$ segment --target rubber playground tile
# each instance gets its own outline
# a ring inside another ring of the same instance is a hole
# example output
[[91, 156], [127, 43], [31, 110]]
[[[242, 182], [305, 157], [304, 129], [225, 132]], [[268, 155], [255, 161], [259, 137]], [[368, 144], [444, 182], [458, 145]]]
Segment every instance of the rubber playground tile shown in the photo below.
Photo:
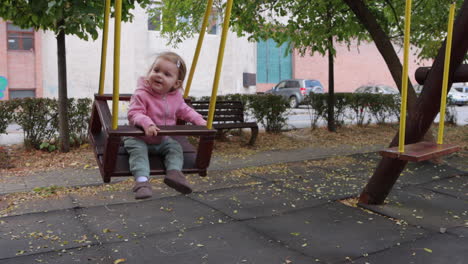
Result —
[[267, 171], [263, 174], [255, 175], [266, 180], [273, 180], [287, 188], [293, 189], [311, 195], [315, 198], [321, 199], [332, 200], [341, 199], [359, 195], [368, 180], [370, 175], [369, 171], [369, 167], [361, 164], [356, 165], [356, 158], [347, 157], [335, 157], [328, 159], [306, 161], [301, 163], [296, 163], [291, 166], [288, 164], [282, 164], [283, 167], [278, 167], [274, 170]]
[[409, 224], [419, 226], [438, 232], [443, 228], [449, 229], [454, 227], [463, 226], [468, 223], [468, 205], [467, 201], [462, 200], [449, 196], [421, 188], [412, 187], [407, 188], [403, 191], [392, 191], [389, 196], [385, 205], [371, 205], [361, 204], [360, 206], [381, 214], [398, 219], [401, 219]]
[[309, 195], [315, 198], [325, 200], [336, 200], [359, 196], [367, 181], [358, 175], [340, 174], [331, 172], [324, 175], [315, 175], [315, 177], [308, 177], [301, 180], [291, 181], [287, 181], [279, 183], [286, 188], [292, 189]]
[[455, 197], [461, 199], [468, 200], [468, 175], [466, 176], [457, 176], [432, 182], [421, 186], [427, 189], [434, 190], [432, 191]]
[[[129, 184], [126, 189], [119, 189], [113, 190], [111, 186], [109, 190], [101, 191], [90, 191], [92, 192], [87, 191], [71, 193], [70, 195], [76, 205], [82, 207], [86, 207], [105, 206], [113, 204], [130, 203], [135, 203], [142, 202], [141, 200], [137, 200], [134, 198], [135, 194], [132, 190], [133, 184]], [[180, 193], [174, 191], [161, 182], [152, 185], [153, 189], [153, 196], [149, 200], [159, 199], [162, 198], [180, 195]]]
[[440, 264], [466, 264], [468, 259], [468, 252], [467, 248], [468, 242], [468, 237], [460, 238], [444, 234], [436, 234], [428, 238], [418, 240], [414, 242], [402, 244], [389, 249], [354, 261], [357, 264], [391, 264], [400, 263], [417, 264], [421, 263]]
[[399, 243], [410, 241], [426, 235], [426, 231], [409, 226], [398, 225], [390, 219], [377, 215], [368, 213], [358, 208], [348, 207], [338, 203], [333, 203], [290, 213], [280, 216], [244, 221], [252, 228], [293, 250], [301, 252], [322, 262], [329, 263], [337, 263], [389, 248]]
[[87, 208], [83, 208], [79, 210], [80, 215], [89, 230], [96, 234], [102, 242], [106, 242], [125, 241], [131, 238], [174, 231], [198, 226], [209, 225], [216, 223], [223, 223], [232, 220], [220, 212], [183, 196], [173, 197], [136, 203], [111, 205]]
[[461, 150], [463, 151], [460, 151], [444, 157], [444, 162], [451, 166], [459, 169], [463, 171], [468, 171], [468, 164], [466, 161], [468, 157], [468, 151], [464, 150], [466, 151]]
[[453, 167], [443, 164], [436, 164], [426, 161], [425, 162], [409, 163], [403, 171], [397, 181], [396, 186], [416, 185], [419, 184], [428, 183], [432, 181], [451, 177], [464, 174], [464, 172]]
[[452, 228], [447, 231], [447, 233], [453, 234], [460, 237], [468, 237], [468, 224], [465, 224], [465, 226], [457, 227]]
[[27, 255], [55, 250], [62, 250], [72, 248], [84, 247], [97, 242], [92, 233], [90, 233], [82, 223], [74, 210], [62, 210], [58, 211], [0, 218], [0, 258], [10, 258], [18, 256]]
[[212, 191], [207, 193], [190, 196], [195, 199], [205, 204], [222, 212], [235, 219], [247, 219], [275, 215], [305, 207], [315, 206], [324, 203], [324, 201], [312, 198], [307, 194], [297, 192], [283, 187], [273, 183], [265, 183], [246, 187], [232, 188]]
[[[98, 170], [91, 167], [85, 169], [81, 168], [66, 168], [59, 170], [55, 170], [35, 173], [32, 179], [28, 180], [28, 184], [30, 188], [39, 187], [43, 187], [45, 182], [51, 183], [52, 182], [59, 186], [79, 186], [95, 184], [104, 183]], [[123, 180], [120, 178], [112, 178], [112, 183]]]
[[155, 235], [137, 239], [124, 243], [116, 243], [104, 245], [113, 253], [113, 259], [126, 259], [126, 263], [131, 263], [135, 264], [144, 263], [173, 263], [182, 264], [221, 263], [225, 264], [236, 263], [313, 263], [314, 259], [284, 247], [278, 243], [238, 222], [225, 224], [205, 226], [180, 232], [167, 233], [162, 235]]
[[[57, 264], [80, 263], [105, 264], [113, 264], [119, 259], [112, 258], [112, 253], [108, 249], [101, 245], [93, 245], [89, 247], [75, 248], [65, 250], [55, 251], [50, 251], [31, 255], [21, 256], [17, 256], [9, 258], [0, 258], [0, 264], [15, 264], [38, 263]], [[126, 262], [121, 262], [123, 264]]]
[[[429, 161], [425, 161], [421, 162], [409, 162], [401, 174], [396, 184], [399, 187], [407, 185], [412, 185], [426, 183], [435, 180], [441, 179], [458, 175], [462, 175], [466, 172], [447, 164], [436, 164]], [[356, 163], [354, 165], [348, 166], [349, 169], [358, 172], [360, 171], [369, 175], [368, 177], [372, 176], [381, 158], [377, 153], [365, 153], [363, 154], [356, 154], [348, 156], [356, 159]]]
[[284, 180], [284, 178], [292, 179], [293, 178], [302, 177], [302, 171], [300, 174], [296, 174], [292, 169], [301, 165], [296, 165], [299, 163], [276, 163], [278, 164], [273, 164], [251, 167], [247, 167], [234, 170], [230, 171], [232, 175], [239, 177], [248, 177], [252, 180], [257, 181], [260, 183], [264, 182], [279, 181]]
[[47, 212], [49, 210], [54, 209], [52, 210], [70, 209], [76, 206], [73, 202], [69, 195], [65, 195], [67, 196], [62, 196], [58, 198], [41, 197], [37, 197], [33, 199], [26, 199], [18, 200], [14, 201], [13, 206], [10, 206], [6, 212], [6, 215], [10, 216], [15, 215], [19, 215], [33, 213]]
[[312, 179], [321, 179], [327, 177], [329, 178], [339, 176], [343, 178], [346, 177], [358, 177], [367, 180], [371, 173], [373, 168], [373, 164], [366, 161], [359, 160], [351, 156], [342, 156], [338, 157], [332, 157], [325, 159], [302, 161], [304, 162], [286, 163], [260, 167], [257, 172], [252, 175], [262, 178], [266, 180], [283, 181], [287, 182], [293, 180]]
[[232, 187], [246, 186], [251, 185], [258, 184], [266, 181], [252, 176], [248, 169], [242, 168], [244, 169], [240, 169], [228, 171], [224, 170], [208, 171], [207, 176], [203, 177], [199, 176], [195, 174], [191, 175], [187, 175], [187, 179], [191, 185], [194, 192], [203, 192], [218, 189]]

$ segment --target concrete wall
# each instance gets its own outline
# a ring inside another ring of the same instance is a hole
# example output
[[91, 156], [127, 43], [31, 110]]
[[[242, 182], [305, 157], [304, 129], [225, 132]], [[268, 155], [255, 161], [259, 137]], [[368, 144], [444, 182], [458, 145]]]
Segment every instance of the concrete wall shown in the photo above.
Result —
[[[197, 41], [198, 35], [193, 39], [189, 39], [175, 48], [166, 45], [166, 40], [161, 38], [158, 32], [147, 30], [147, 15], [143, 9], [138, 8], [133, 12], [134, 18], [133, 23], [122, 23], [120, 86], [120, 93], [130, 93], [134, 91], [137, 78], [147, 72], [157, 53], [170, 50], [175, 51], [183, 57], [190, 69]], [[95, 41], [84, 41], [72, 36], [66, 36], [66, 43], [68, 90], [68, 97], [90, 97], [98, 91], [99, 75], [100, 70], [101, 36]], [[256, 43], [249, 43], [246, 38], [239, 38], [231, 31], [228, 36], [218, 94], [239, 93], [255, 93], [255, 86], [244, 88], [242, 82], [242, 72], [256, 72]], [[197, 67], [192, 84], [190, 95], [197, 97], [211, 95], [220, 39], [220, 35], [206, 35], [204, 41]], [[51, 97], [56, 97], [58, 93], [56, 42], [54, 34], [50, 32], [45, 32], [43, 39], [44, 96]], [[112, 93], [113, 43], [113, 23], [111, 20], [109, 39], [105, 87], [105, 93]], [[242, 56], [238, 55], [242, 50]]]

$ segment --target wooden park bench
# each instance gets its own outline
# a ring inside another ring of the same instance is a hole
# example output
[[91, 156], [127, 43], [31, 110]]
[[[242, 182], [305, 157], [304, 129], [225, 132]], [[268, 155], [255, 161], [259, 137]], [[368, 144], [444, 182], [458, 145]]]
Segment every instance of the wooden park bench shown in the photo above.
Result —
[[[220, 134], [224, 130], [232, 129], [247, 128], [251, 128], [251, 135], [249, 145], [254, 145], [256, 139], [258, 134], [258, 126], [256, 122], [245, 122], [244, 117], [244, 106], [241, 101], [217, 101], [213, 119], [213, 128], [217, 130]], [[206, 119], [208, 118], [209, 101], [192, 101], [191, 103], [192, 107]]]

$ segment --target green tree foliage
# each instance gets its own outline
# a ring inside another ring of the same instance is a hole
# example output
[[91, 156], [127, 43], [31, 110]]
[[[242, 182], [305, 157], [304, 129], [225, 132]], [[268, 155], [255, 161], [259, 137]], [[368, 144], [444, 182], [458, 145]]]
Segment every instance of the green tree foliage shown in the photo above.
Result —
[[301, 54], [312, 53], [318, 52], [324, 56], [330, 48], [334, 55], [335, 52], [334, 47], [328, 42], [328, 37], [332, 36], [335, 42], [345, 43], [349, 45], [355, 40], [359, 41], [368, 38], [365, 30], [357, 21], [346, 5], [341, 0], [319, 1], [315, 1], [299, 0], [295, 1], [287, 0], [273, 0], [259, 1], [237, 0], [234, 4], [232, 19], [233, 27], [239, 35], [248, 35], [249, 39], [255, 40], [266, 39], [273, 39], [280, 44], [287, 42], [291, 43]]
[[[82, 39], [86, 40], [90, 37], [95, 40], [98, 36], [98, 28], [102, 27], [103, 21], [103, 14], [105, 1], [101, 0], [61, 0], [43, 1], [21, 0], [3, 0], [0, 6], [0, 17], [24, 28], [32, 27], [37, 30], [49, 30], [56, 33], [63, 32], [67, 34], [75, 35]], [[125, 21], [131, 20], [132, 16], [130, 10], [134, 8], [139, 3], [144, 7], [151, 1], [147, 0], [123, 0], [122, 20]]]
[[[434, 59], [436, 55], [447, 35], [447, 27], [450, 4], [456, 2], [457, 11], [463, 2], [463, 0], [413, 0], [412, 6], [411, 27], [411, 34], [410, 41], [413, 46], [418, 48], [414, 52], [419, 60], [428, 59]], [[366, 5], [377, 18], [379, 22], [379, 24], [389, 37], [393, 43], [402, 46], [404, 34], [404, 24], [405, 0], [381, 0], [377, 1], [366, 1]]]
[[[59, 0], [43, 1], [21, 0], [3, 0], [0, 6], [0, 17], [17, 25], [23, 28], [33, 27], [36, 31], [40, 29], [53, 31], [56, 35], [57, 40], [58, 64], [58, 85], [60, 137], [60, 150], [63, 152], [68, 152], [70, 148], [70, 134], [68, 120], [67, 99], [67, 89], [65, 43], [65, 35], [75, 35], [82, 39], [88, 40], [90, 36], [93, 40], [98, 37], [98, 28], [103, 27], [103, 19], [105, 0]], [[140, 4], [144, 8], [151, 0], [124, 0], [122, 4], [122, 20], [125, 21], [131, 20], [132, 16], [130, 10], [134, 8], [136, 4]]]

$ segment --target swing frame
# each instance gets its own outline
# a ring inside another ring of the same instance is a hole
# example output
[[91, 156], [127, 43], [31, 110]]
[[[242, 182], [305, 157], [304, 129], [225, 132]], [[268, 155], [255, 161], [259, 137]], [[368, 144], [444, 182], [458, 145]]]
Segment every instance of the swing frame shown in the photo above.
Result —
[[[132, 94], [119, 94], [120, 59], [120, 43], [122, 0], [115, 0], [115, 22], [114, 45], [113, 90], [112, 94], [104, 94], [104, 85], [109, 21], [110, 13], [110, 0], [106, 0], [101, 59], [101, 68], [98, 94], [95, 93], [89, 129], [89, 136], [103, 181], [107, 183], [111, 181], [111, 177], [131, 176], [128, 160], [129, 156], [122, 145], [122, 139], [126, 137], [143, 136], [145, 132], [140, 128], [129, 125], [118, 125], [118, 106], [120, 101], [130, 101]], [[208, 118], [206, 126], [185, 125], [184, 121], [178, 120], [176, 126], [159, 126], [158, 136], [169, 136], [178, 141], [182, 146], [184, 158], [183, 173], [197, 173], [201, 176], [206, 176], [213, 150], [216, 131], [212, 126], [218, 88], [230, 18], [233, 0], [228, 0], [224, 20], [212, 93]], [[150, 175], [165, 174], [165, 168], [161, 157], [157, 155], [149, 155]], [[206, 29], [206, 25], [201, 30], [193, 64], [190, 72], [189, 83], [184, 96], [187, 102], [188, 92]], [[203, 24], [207, 25], [208, 19], [212, 6], [212, 0], [208, 0]], [[198, 137], [198, 144], [195, 148], [188, 140], [188, 137]], [[110, 110], [108, 101], [112, 100], [112, 111]]]
[[447, 97], [447, 91], [452, 41], [453, 26], [455, 10], [455, 3], [451, 4], [449, 14], [447, 43], [445, 53], [445, 57], [443, 79], [441, 95], [440, 114], [439, 126], [437, 143], [422, 141], [415, 143], [405, 145], [406, 113], [407, 97], [409, 45], [411, 14], [411, 0], [406, 1], [405, 16], [404, 56], [402, 78], [402, 84], [400, 120], [399, 139], [399, 146], [385, 149], [379, 152], [380, 156], [396, 159], [417, 162], [432, 159], [459, 151], [461, 149], [459, 146], [451, 144], [443, 144], [443, 136], [445, 117], [445, 113]]
[[[128, 154], [122, 146], [122, 138], [127, 137], [140, 136], [144, 136], [144, 132], [140, 129], [129, 125], [122, 125], [115, 129], [111, 129], [111, 113], [107, 102], [112, 99], [112, 94], [106, 94], [100, 95], [96, 94], [91, 116], [89, 137], [93, 146], [95, 157], [104, 182], [109, 183], [112, 177], [116, 177], [131, 176], [128, 161]], [[197, 173], [201, 176], [206, 176], [213, 149], [216, 131], [202, 126], [174, 125], [176, 126], [158, 126], [161, 130], [157, 133], [161, 136], [170, 136], [176, 140], [181, 144], [184, 154], [184, 160], [183, 173]], [[158, 175], [165, 174], [164, 164], [159, 156], [149, 155], [150, 165], [150, 175]], [[197, 148], [191, 145], [186, 136], [198, 137], [199, 142]], [[132, 95], [122, 94], [119, 97], [120, 101], [129, 101]]]

